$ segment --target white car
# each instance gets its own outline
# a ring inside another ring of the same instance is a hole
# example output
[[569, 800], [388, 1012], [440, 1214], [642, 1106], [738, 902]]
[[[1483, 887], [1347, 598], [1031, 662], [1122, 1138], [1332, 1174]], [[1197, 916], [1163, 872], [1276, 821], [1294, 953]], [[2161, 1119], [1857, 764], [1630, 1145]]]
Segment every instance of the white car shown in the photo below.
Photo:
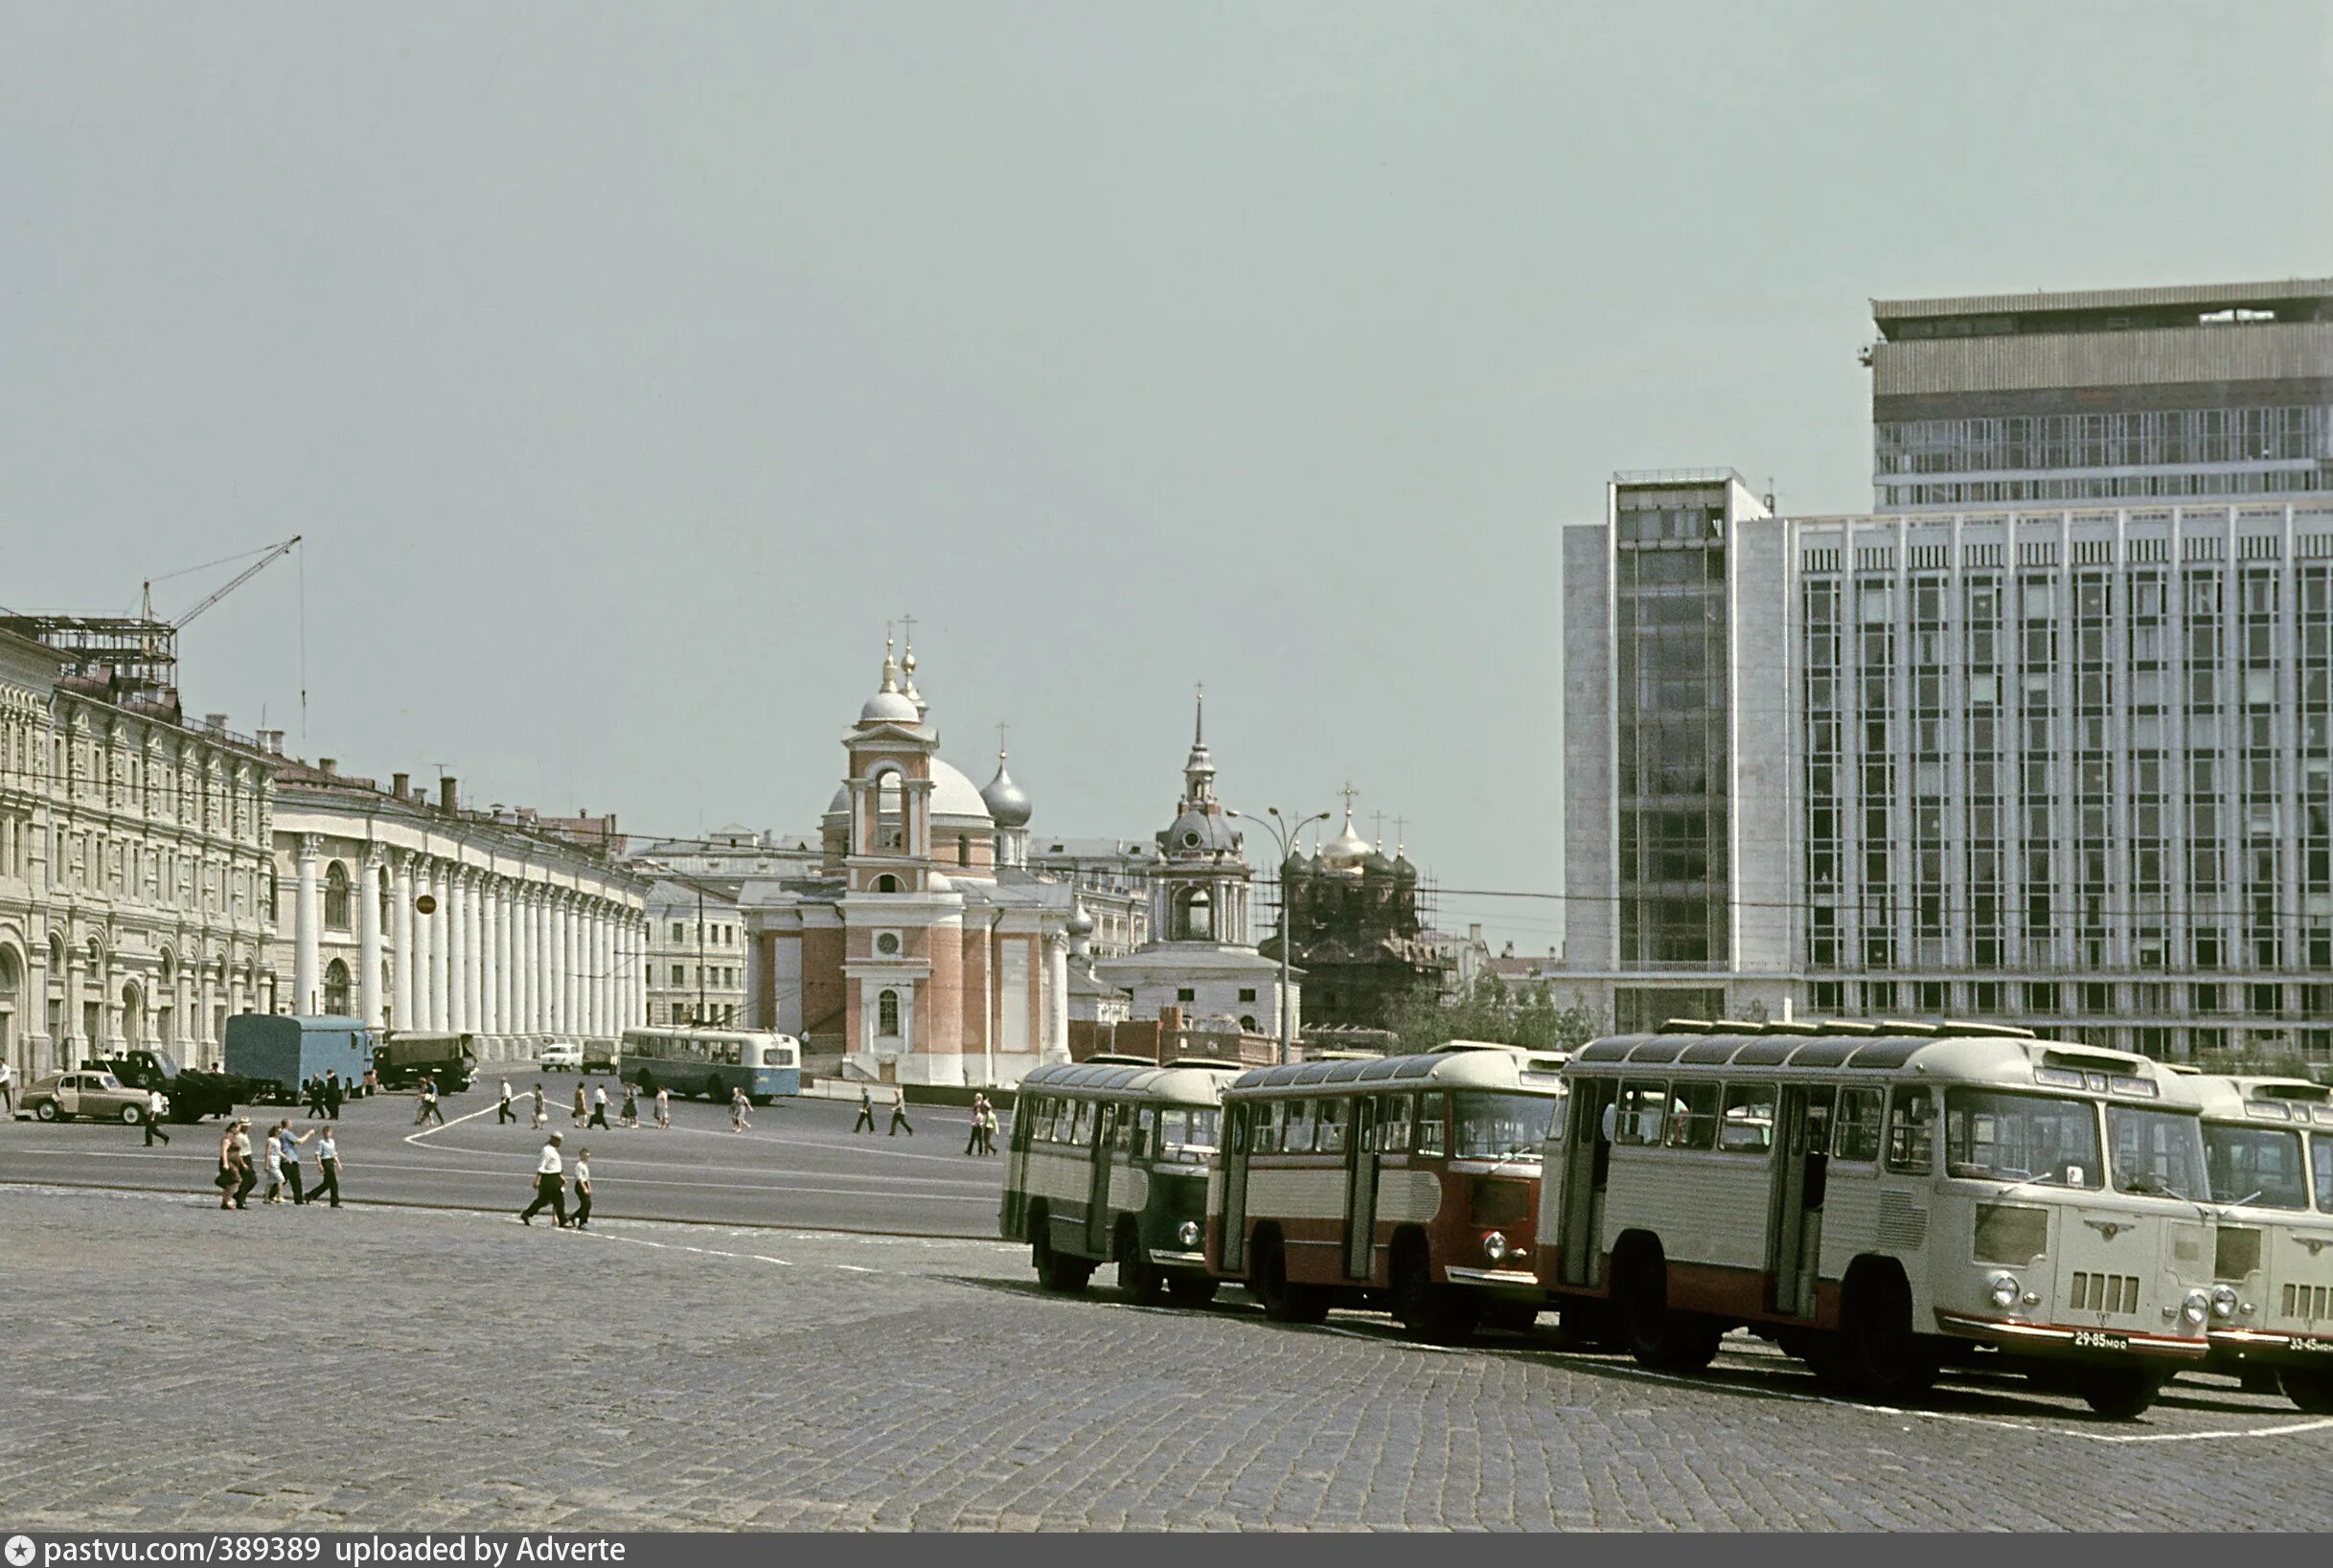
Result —
[[538, 1066], [544, 1071], [576, 1071], [581, 1069], [583, 1057], [582, 1048], [578, 1043], [570, 1041], [547, 1042], [538, 1052]]

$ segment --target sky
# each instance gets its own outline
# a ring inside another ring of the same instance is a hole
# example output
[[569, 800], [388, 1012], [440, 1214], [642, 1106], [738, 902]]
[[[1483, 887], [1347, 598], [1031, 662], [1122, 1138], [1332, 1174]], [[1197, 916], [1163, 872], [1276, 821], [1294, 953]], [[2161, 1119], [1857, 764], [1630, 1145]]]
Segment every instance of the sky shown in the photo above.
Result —
[[628, 832], [812, 831], [842, 768], [841, 736], [879, 679], [886, 622], [907, 613], [944, 756], [983, 783], [1003, 723], [1041, 833], [1147, 837], [1171, 819], [1199, 682], [1224, 798], [1244, 811], [1333, 809], [1344, 783], [1442, 887], [1441, 922], [1545, 952], [1560, 905], [1455, 890], [1556, 891], [1561, 823], [1556, 531], [1598, 516], [1613, 470], [1731, 464], [1795, 512], [1867, 510], [1869, 298], [2307, 276], [2333, 272], [2333, 9], [2321, 4], [1330, 4], [1081, 3], [150, 5], [11, 3], [0, 20], [0, 605], [126, 613], [146, 579], [172, 617], [234, 576], [224, 560], [298, 533], [305, 543], [190, 625], [180, 641], [184, 703], [365, 776], [457, 774], [470, 802], [617, 812]]

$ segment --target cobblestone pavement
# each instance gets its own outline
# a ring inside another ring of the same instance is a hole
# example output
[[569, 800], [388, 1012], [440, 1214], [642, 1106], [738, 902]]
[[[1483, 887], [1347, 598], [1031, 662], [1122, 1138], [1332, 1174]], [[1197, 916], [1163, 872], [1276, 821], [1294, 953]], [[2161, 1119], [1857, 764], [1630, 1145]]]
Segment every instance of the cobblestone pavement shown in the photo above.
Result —
[[1657, 1378], [1617, 1361], [1510, 1337], [1464, 1352], [1411, 1348], [1361, 1313], [1312, 1329], [1269, 1326], [1237, 1297], [1200, 1313], [1040, 1295], [1020, 1255], [995, 1244], [626, 1223], [583, 1236], [483, 1215], [395, 1209], [217, 1211], [202, 1201], [143, 1193], [0, 1190], [0, 1529], [1662, 1527], [1958, 1529], [2333, 1527], [2333, 1425], [2220, 1381], [2184, 1382], [2141, 1423], [2109, 1423], [2014, 1383], [1961, 1383], [1921, 1414], [1823, 1400], [1790, 1364], [1736, 1338], [1712, 1381]]

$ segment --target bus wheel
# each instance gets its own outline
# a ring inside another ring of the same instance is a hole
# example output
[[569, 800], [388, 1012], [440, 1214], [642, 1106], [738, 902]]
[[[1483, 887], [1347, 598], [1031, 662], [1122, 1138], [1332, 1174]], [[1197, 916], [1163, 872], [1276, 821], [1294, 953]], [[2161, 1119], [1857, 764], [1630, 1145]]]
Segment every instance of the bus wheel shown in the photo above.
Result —
[[1190, 1307], [1202, 1306], [1212, 1301], [1218, 1292], [1220, 1282], [1212, 1278], [1189, 1276], [1176, 1276], [1167, 1280], [1165, 1285], [1166, 1294], [1176, 1305]]
[[2145, 1412], [2154, 1402], [2164, 1381], [2155, 1371], [2141, 1366], [2106, 1365], [2080, 1367], [2074, 1378], [2075, 1393], [2098, 1415], [2115, 1420], [2132, 1420]]
[[1137, 1225], [1129, 1217], [1121, 1220], [1116, 1234], [1113, 1251], [1120, 1292], [1128, 1303], [1139, 1306], [1155, 1306], [1162, 1299], [1164, 1281], [1142, 1246]]
[[1915, 1398], [1933, 1384], [1939, 1369], [1913, 1330], [1911, 1294], [1899, 1266], [1865, 1261], [1851, 1265], [1843, 1291], [1841, 1331], [1826, 1352], [1814, 1356], [1812, 1364], [1849, 1395], [1881, 1402]]
[[1455, 1345], [1468, 1341], [1480, 1318], [1481, 1303], [1472, 1293], [1447, 1284], [1437, 1285], [1431, 1282], [1430, 1261], [1424, 1244], [1413, 1236], [1403, 1238], [1393, 1265], [1392, 1312], [1412, 1337], [1433, 1344]]
[[1086, 1260], [1062, 1256], [1052, 1246], [1049, 1216], [1040, 1213], [1032, 1221], [1032, 1261], [1042, 1287], [1060, 1294], [1077, 1294], [1083, 1292], [1090, 1277], [1093, 1265]]
[[2286, 1397], [2300, 1410], [2315, 1415], [2333, 1414], [2333, 1370], [2311, 1368], [2287, 1368], [2281, 1373], [2280, 1381]]
[[1251, 1281], [1270, 1321], [1293, 1324], [1317, 1324], [1325, 1318], [1328, 1305], [1325, 1293], [1315, 1287], [1292, 1284], [1287, 1280], [1284, 1248], [1276, 1232], [1269, 1232], [1257, 1238]]
[[1640, 1240], [1613, 1261], [1613, 1293], [1621, 1329], [1633, 1359], [1648, 1369], [1676, 1372], [1699, 1372], [1712, 1361], [1723, 1334], [1716, 1328], [1668, 1308], [1665, 1258], [1657, 1242]]

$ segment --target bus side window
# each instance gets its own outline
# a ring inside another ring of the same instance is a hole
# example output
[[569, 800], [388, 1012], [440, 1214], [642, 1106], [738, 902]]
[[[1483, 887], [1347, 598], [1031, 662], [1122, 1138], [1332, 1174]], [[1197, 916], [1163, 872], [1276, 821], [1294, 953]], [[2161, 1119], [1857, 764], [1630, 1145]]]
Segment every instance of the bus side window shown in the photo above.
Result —
[[1841, 1160], [1867, 1163], [1878, 1160], [1881, 1141], [1881, 1113], [1882, 1092], [1876, 1088], [1844, 1088], [1840, 1091], [1837, 1115], [1833, 1134], [1833, 1156]]
[[1890, 1171], [1918, 1174], [1928, 1173], [1932, 1168], [1934, 1123], [1934, 1099], [1926, 1088], [1897, 1087], [1890, 1096], [1887, 1134], [1887, 1167]]
[[1155, 1107], [1145, 1106], [1139, 1110], [1132, 1148], [1133, 1155], [1138, 1158], [1153, 1157], [1161, 1151], [1156, 1136], [1157, 1125], [1157, 1113]]
[[1386, 1153], [1407, 1153], [1411, 1148], [1411, 1098], [1407, 1095], [1391, 1095], [1384, 1098], [1381, 1114], [1380, 1151]]
[[1346, 1113], [1351, 1101], [1340, 1098], [1319, 1100], [1315, 1123], [1315, 1146], [1318, 1152], [1343, 1152], [1346, 1145]]
[[1313, 1151], [1312, 1104], [1309, 1101], [1298, 1100], [1288, 1102], [1286, 1118], [1283, 1127], [1282, 1151], [1292, 1153], [1303, 1153]]
[[1721, 1151], [1764, 1154], [1772, 1148], [1776, 1088], [1771, 1083], [1727, 1084], [1724, 1109], [1719, 1127], [1719, 1148]]
[[1677, 1084], [1666, 1140], [1667, 1148], [1705, 1151], [1715, 1148], [1719, 1114], [1720, 1088], [1717, 1083], [1703, 1081], [1684, 1081]]
[[1416, 1150], [1423, 1155], [1442, 1156], [1446, 1148], [1446, 1094], [1441, 1091], [1429, 1091], [1420, 1096], [1416, 1130]]
[[1071, 1124], [1071, 1132], [1067, 1141], [1078, 1147], [1086, 1147], [1090, 1142], [1093, 1125], [1094, 1102], [1077, 1101]]
[[1669, 1103], [1670, 1096], [1666, 1082], [1633, 1080], [1622, 1083], [1619, 1094], [1614, 1144], [1623, 1147], [1658, 1147], [1661, 1138], [1663, 1117]]
[[[1115, 1146], [1122, 1151], [1132, 1150], [1135, 1144], [1136, 1110], [1134, 1106], [1120, 1104], [1116, 1109]], [[1140, 1113], [1146, 1121], [1151, 1113], [1147, 1107]]]
[[1248, 1102], [1234, 1102], [1225, 1107], [1226, 1125], [1226, 1148], [1234, 1155], [1248, 1152], [1250, 1125], [1254, 1107]]
[[1260, 1102], [1253, 1104], [1251, 1112], [1252, 1124], [1252, 1150], [1259, 1153], [1275, 1153], [1279, 1148], [1279, 1126], [1283, 1105], [1276, 1102]]

